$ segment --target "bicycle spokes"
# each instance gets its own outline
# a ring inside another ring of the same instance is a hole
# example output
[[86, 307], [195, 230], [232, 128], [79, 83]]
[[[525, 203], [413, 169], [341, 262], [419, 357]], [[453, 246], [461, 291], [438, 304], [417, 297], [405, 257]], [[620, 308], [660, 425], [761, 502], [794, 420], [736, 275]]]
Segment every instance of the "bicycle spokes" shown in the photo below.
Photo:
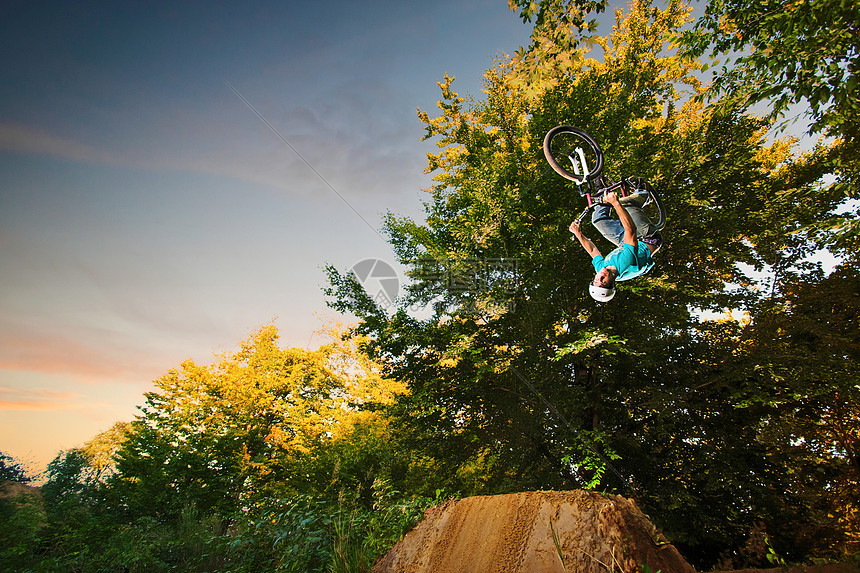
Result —
[[585, 131], [568, 126], [560, 126], [553, 129], [546, 135], [543, 146], [545, 155], [550, 164], [556, 172], [568, 179], [580, 184], [590, 181], [598, 176], [603, 166], [603, 154], [598, 144]]

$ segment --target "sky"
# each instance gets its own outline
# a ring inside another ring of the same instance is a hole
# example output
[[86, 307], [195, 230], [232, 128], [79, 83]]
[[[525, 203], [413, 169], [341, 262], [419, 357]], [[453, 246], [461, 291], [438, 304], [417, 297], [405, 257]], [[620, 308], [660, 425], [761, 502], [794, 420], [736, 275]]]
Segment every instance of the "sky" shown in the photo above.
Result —
[[[221, 2], [142, 2], [6, 0], [0, 4], [0, 269], [0, 449], [38, 473], [62, 450], [78, 447], [119, 421], [133, 420], [155, 380], [188, 359], [208, 364], [216, 354], [230, 352], [262, 325], [276, 324], [284, 347], [316, 348], [326, 340], [315, 332], [341, 317], [326, 307], [324, 266], [400, 271], [379, 227], [386, 211], [421, 219], [430, 178], [422, 172], [435, 145], [425, 141], [416, 108], [435, 114], [444, 75], [454, 76], [456, 92], [481, 98], [481, 77], [494, 61], [528, 43], [530, 28], [501, 0], [364, 0]], [[609, 9], [598, 32], [607, 34], [613, 17]]]
[[317, 348], [323, 341], [314, 331], [339, 316], [325, 306], [325, 264], [344, 270], [369, 257], [395, 263], [392, 251], [378, 230], [387, 210], [421, 219], [426, 157], [436, 146], [424, 141], [416, 107], [433, 113], [440, 93], [436, 83], [451, 74], [457, 91], [480, 97], [481, 77], [496, 58], [526, 44], [530, 28], [500, 0], [269, 2], [141, 2], [5, 0], [0, 7], [0, 273], [0, 450], [38, 472], [62, 450], [78, 447], [116, 422], [132, 420], [155, 380], [188, 359], [207, 364], [215, 354], [231, 351], [261, 325], [273, 323], [280, 329], [282, 346]]

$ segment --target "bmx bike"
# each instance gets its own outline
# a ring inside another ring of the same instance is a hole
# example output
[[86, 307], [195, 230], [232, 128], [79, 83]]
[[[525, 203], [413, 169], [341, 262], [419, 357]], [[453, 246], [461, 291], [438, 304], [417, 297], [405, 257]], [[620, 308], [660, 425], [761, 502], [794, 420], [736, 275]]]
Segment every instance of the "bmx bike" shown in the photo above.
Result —
[[545, 156], [553, 170], [563, 177], [576, 183], [580, 195], [586, 198], [587, 206], [576, 220], [580, 224], [592, 209], [601, 203], [605, 194], [614, 191], [623, 197], [634, 191], [647, 190], [648, 197], [641, 209], [659, 232], [666, 225], [666, 212], [662, 202], [655, 189], [643, 178], [634, 176], [622, 177], [620, 181], [612, 183], [606, 175], [601, 175], [604, 165], [604, 155], [598, 143], [584, 130], [570, 126], [562, 125], [551, 129], [545, 136], [543, 146]]

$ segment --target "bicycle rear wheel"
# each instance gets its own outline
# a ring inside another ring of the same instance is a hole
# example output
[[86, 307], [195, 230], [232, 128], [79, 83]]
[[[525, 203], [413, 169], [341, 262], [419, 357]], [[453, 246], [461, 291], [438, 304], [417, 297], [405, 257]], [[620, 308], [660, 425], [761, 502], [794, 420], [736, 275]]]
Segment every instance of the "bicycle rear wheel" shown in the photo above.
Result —
[[647, 190], [649, 197], [642, 208], [643, 213], [647, 216], [657, 230], [662, 230], [665, 226], [667, 220], [665, 208], [659, 195], [655, 189], [644, 178], [638, 177], [631, 177], [626, 179], [632, 186], [634, 190]]
[[604, 160], [603, 152], [595, 140], [586, 131], [570, 126], [557, 126], [549, 131], [546, 135], [543, 144], [544, 154], [551, 167], [560, 175], [579, 184], [592, 180], [599, 176], [603, 168]]

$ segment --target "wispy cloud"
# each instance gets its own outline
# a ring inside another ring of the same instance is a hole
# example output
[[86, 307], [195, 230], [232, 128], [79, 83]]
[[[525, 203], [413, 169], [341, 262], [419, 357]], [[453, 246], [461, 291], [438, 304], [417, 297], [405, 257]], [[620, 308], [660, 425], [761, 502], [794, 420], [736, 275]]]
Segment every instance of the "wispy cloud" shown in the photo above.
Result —
[[[0, 152], [37, 155], [90, 164], [103, 164], [137, 169], [196, 173], [218, 176], [278, 189], [291, 195], [329, 193], [321, 178], [351, 202], [361, 198], [400, 193], [404, 187], [420, 188], [426, 152], [433, 147], [420, 142], [421, 127], [414, 115], [414, 107], [405, 94], [389, 86], [350, 79], [310, 103], [296, 100], [285, 107], [265, 93], [282, 94], [284, 86], [274, 85], [252, 98], [237, 84], [236, 89], [253, 104], [254, 114], [222, 83], [224, 93], [214, 102], [204, 102], [197, 108], [162, 108], [156, 118], [147, 114], [128, 125], [117, 125], [107, 135], [96, 132], [58, 132], [53, 129], [18, 123], [0, 122]], [[260, 122], [255, 113], [264, 118], [269, 127]]]
[[108, 153], [86, 144], [49, 133], [32, 127], [14, 124], [0, 124], [0, 151], [16, 153], [39, 154], [46, 155], [84, 162], [116, 162]]
[[75, 409], [87, 406], [78, 402], [84, 395], [73, 393], [52, 391], [45, 389], [30, 390], [7, 387], [0, 387], [0, 410], [53, 411]]
[[163, 170], [192, 172], [229, 177], [233, 179], [271, 186], [285, 190], [294, 190], [298, 188], [294, 181], [288, 184], [288, 170], [283, 158], [267, 154], [245, 154], [234, 148], [226, 147], [211, 149], [206, 152], [192, 151], [196, 147], [207, 147], [203, 145], [188, 145], [185, 149], [174, 154], [154, 147], [142, 150], [124, 152], [120, 149], [109, 151], [71, 138], [63, 137], [35, 127], [16, 124], [0, 123], [0, 152], [52, 157], [81, 163], [110, 165], [159, 171]]
[[157, 361], [151, 356], [145, 356], [145, 353], [119, 348], [96, 337], [90, 345], [61, 335], [42, 333], [19, 333], [14, 335], [0, 335], [0, 370], [46, 374], [72, 375], [80, 381], [95, 384], [119, 380], [130, 380], [149, 383], [158, 373], [154, 365]]

